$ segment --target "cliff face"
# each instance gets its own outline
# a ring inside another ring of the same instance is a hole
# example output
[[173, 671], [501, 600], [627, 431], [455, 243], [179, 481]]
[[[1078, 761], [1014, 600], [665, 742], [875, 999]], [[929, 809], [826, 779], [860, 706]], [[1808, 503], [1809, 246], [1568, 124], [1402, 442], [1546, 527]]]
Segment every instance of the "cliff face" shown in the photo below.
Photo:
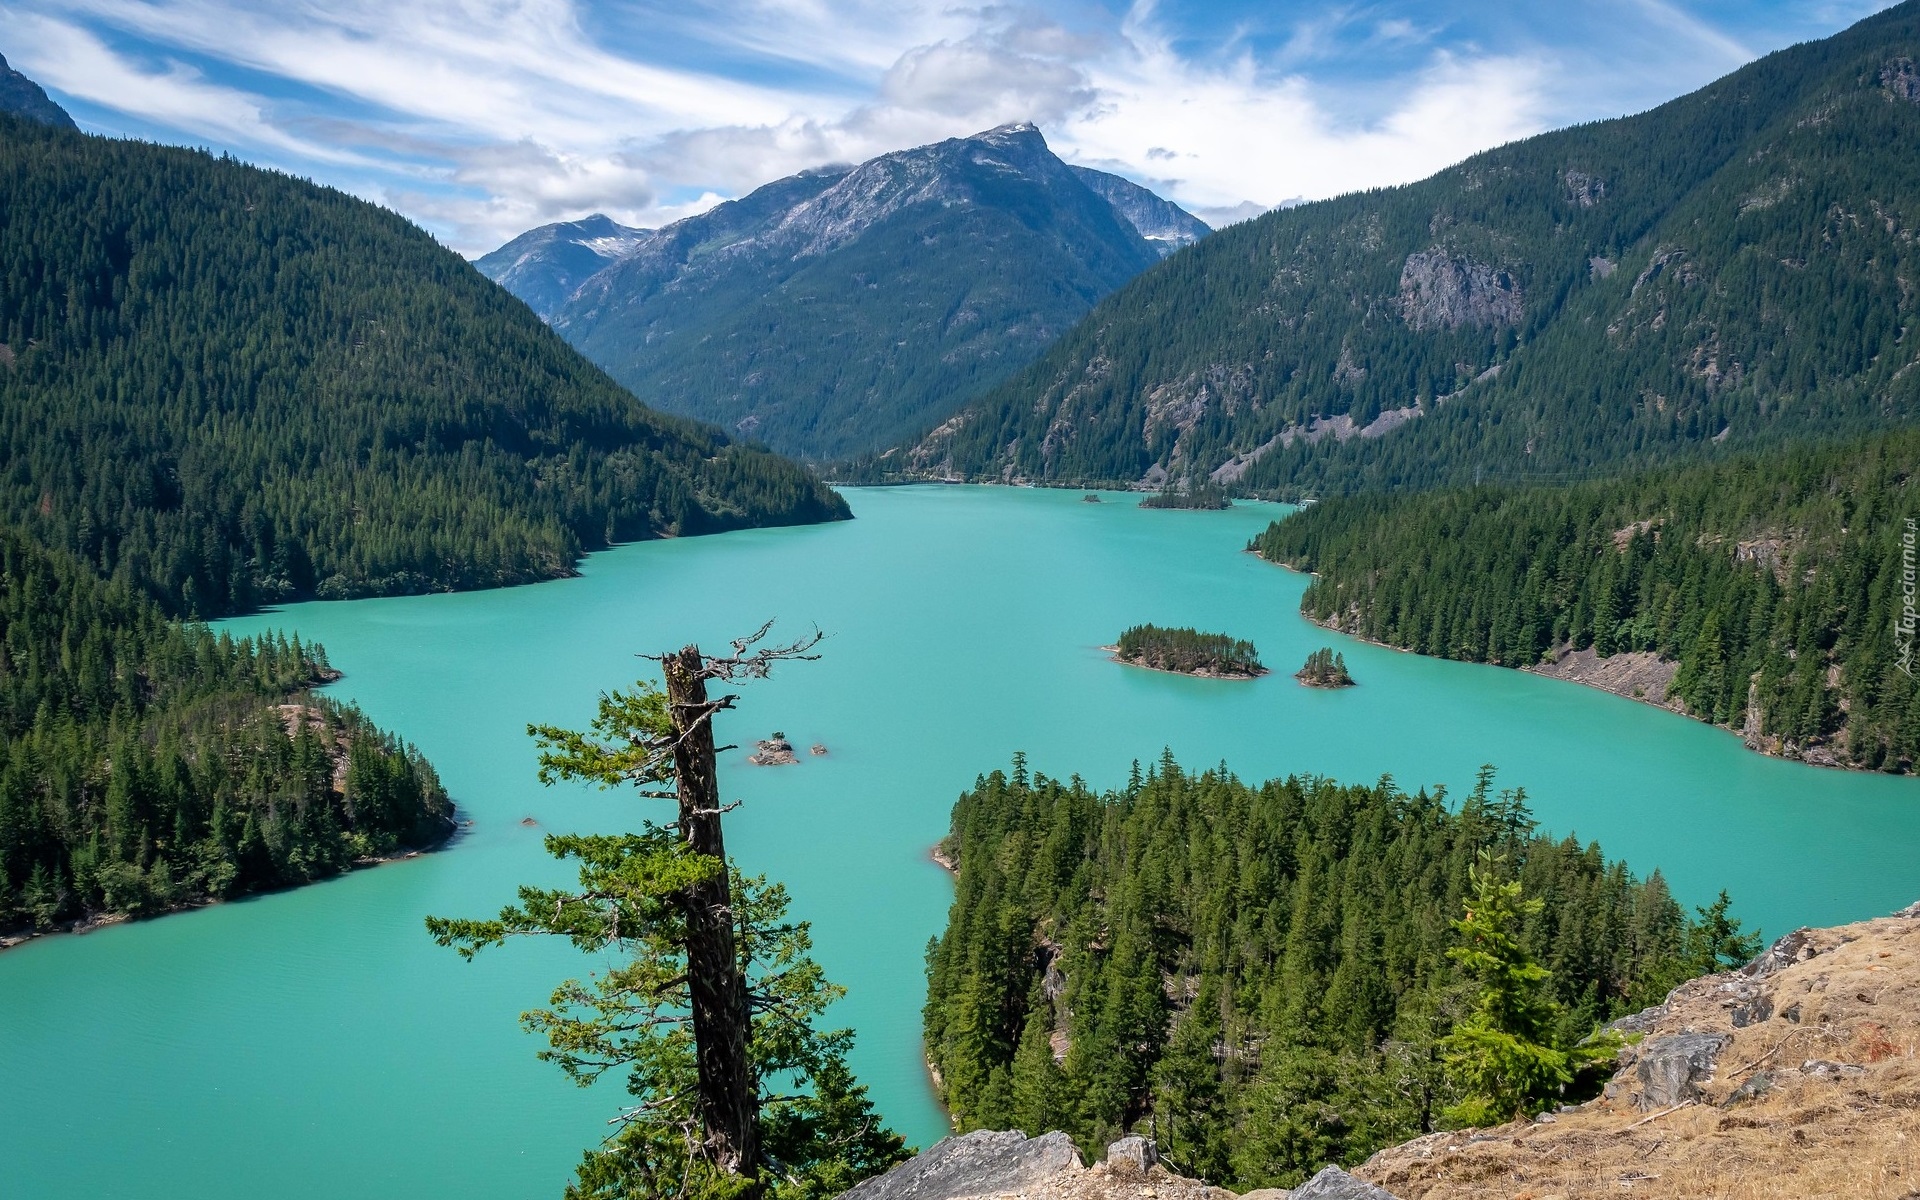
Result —
[[[1631, 1041], [1602, 1098], [1498, 1128], [1441, 1132], [1381, 1152], [1350, 1174], [1331, 1166], [1297, 1189], [1250, 1192], [1239, 1200], [1557, 1200], [1640, 1195], [1670, 1200], [1777, 1200], [1796, 1197], [1907, 1200], [1920, 1196], [1920, 903], [1891, 917], [1828, 929], [1797, 929], [1742, 969], [1692, 980], [1673, 991], [1663, 1004], [1615, 1024]], [[1063, 1133], [1030, 1139], [1017, 1132], [982, 1132], [945, 1140], [910, 1162], [845, 1194], [844, 1200], [1234, 1200], [1234, 1194], [1164, 1170], [1143, 1138], [1125, 1138], [1089, 1168]]]

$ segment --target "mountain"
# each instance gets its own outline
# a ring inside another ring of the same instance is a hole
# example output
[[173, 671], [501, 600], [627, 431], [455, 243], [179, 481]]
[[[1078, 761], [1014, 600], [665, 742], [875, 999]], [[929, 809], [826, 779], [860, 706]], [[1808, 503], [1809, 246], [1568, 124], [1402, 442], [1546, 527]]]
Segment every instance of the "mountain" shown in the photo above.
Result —
[[10, 114], [47, 124], [71, 129], [75, 127], [72, 117], [48, 96], [38, 84], [10, 67], [4, 57], [0, 55], [0, 113]]
[[1206, 223], [1151, 191], [1120, 176], [1074, 165], [1071, 170], [1091, 190], [1104, 199], [1163, 257], [1204, 237], [1212, 231]]
[[326, 188], [195, 151], [96, 137], [0, 116], [0, 493], [0, 521], [24, 523], [33, 536], [153, 595], [173, 613], [215, 615], [267, 602], [496, 586], [569, 575], [579, 553], [614, 541], [845, 517], [845, 503], [806, 470], [694, 422], [652, 412], [567, 346], [519, 302], [399, 215]]
[[1191, 218], [1126, 181], [1072, 169], [1053, 154], [1033, 125], [1015, 125], [876, 158], [856, 167], [831, 167], [791, 177], [646, 236], [629, 255], [589, 278], [550, 317], [555, 328], [620, 381], [670, 410], [712, 420], [787, 452], [823, 459], [865, 452], [907, 436], [1032, 359], [1106, 293], [1160, 259], [1168, 247], [1205, 230]]
[[1044, 355], [893, 460], [908, 472], [1079, 482], [1201, 478], [1281, 494], [1422, 486], [1458, 480], [1573, 478], [1684, 455], [1713, 455], [1793, 436], [1855, 433], [1910, 419], [1920, 408], [1920, 343], [1909, 337], [1920, 279], [1920, 155], [1920, 4], [1908, 0], [1832, 38], [1787, 49], [1648, 113], [1542, 135], [1476, 156], [1423, 182], [1284, 209], [1220, 231], [1118, 290]]
[[577, 221], [545, 225], [523, 234], [474, 262], [479, 270], [528, 303], [542, 318], [549, 318], [587, 278], [638, 249], [652, 231], [621, 225], [600, 213]]

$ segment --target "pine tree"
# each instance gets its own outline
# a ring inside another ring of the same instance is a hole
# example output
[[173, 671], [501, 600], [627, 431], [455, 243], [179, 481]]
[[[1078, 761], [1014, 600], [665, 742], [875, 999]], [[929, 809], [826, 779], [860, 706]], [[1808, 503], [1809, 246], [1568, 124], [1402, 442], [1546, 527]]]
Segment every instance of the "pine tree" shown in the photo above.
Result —
[[550, 1007], [525, 1014], [524, 1024], [549, 1040], [543, 1055], [583, 1086], [622, 1071], [634, 1103], [617, 1118], [618, 1130], [600, 1149], [586, 1153], [568, 1200], [671, 1197], [679, 1200], [822, 1200], [905, 1157], [901, 1139], [884, 1131], [844, 1064], [852, 1032], [818, 1030], [815, 1022], [840, 993], [810, 957], [807, 925], [788, 921], [785, 889], [738, 876], [724, 851], [712, 722], [735, 698], [709, 699], [704, 685], [711, 679], [763, 678], [778, 661], [805, 658], [820, 636], [752, 652], [769, 628], [765, 626], [726, 658], [707, 658], [695, 647], [660, 656], [667, 690], [642, 681], [632, 691], [603, 693], [589, 732], [530, 725], [541, 747], [539, 776], [544, 784], [576, 779], [678, 802], [672, 825], [643, 821], [637, 834], [547, 837], [549, 854], [578, 864], [579, 890], [527, 887], [495, 920], [426, 919], [434, 940], [468, 957], [517, 936], [562, 937], [586, 953], [613, 953], [618, 963], [587, 981], [568, 980], [554, 990]]
[[1470, 875], [1474, 887], [1463, 918], [1453, 924], [1463, 943], [1447, 951], [1480, 985], [1470, 1012], [1442, 1041], [1448, 1067], [1467, 1094], [1444, 1115], [1454, 1125], [1492, 1125], [1537, 1111], [1558, 1096], [1581, 1066], [1611, 1057], [1618, 1045], [1605, 1037], [1575, 1046], [1564, 1045], [1558, 1035], [1562, 1012], [1544, 986], [1552, 973], [1533, 959], [1520, 940], [1523, 921], [1542, 912], [1544, 901], [1524, 898], [1519, 881], [1500, 881], [1501, 859], [1483, 850]]

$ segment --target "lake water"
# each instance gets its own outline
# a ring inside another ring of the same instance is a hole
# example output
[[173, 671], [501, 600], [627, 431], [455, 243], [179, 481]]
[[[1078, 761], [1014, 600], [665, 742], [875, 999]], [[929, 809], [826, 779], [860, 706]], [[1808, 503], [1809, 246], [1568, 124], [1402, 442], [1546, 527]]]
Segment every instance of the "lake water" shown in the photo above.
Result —
[[[527, 721], [585, 724], [598, 690], [629, 682], [651, 666], [633, 656], [698, 641], [714, 649], [776, 615], [787, 633], [826, 630], [825, 657], [748, 686], [720, 732], [744, 746], [776, 729], [832, 752], [788, 768], [752, 769], [738, 750], [723, 758], [730, 845], [745, 867], [786, 881], [831, 975], [851, 990], [835, 1015], [860, 1031], [855, 1066], [893, 1125], [921, 1145], [942, 1134], [917, 1047], [924, 945], [943, 923], [950, 886], [927, 856], [958, 792], [1023, 749], [1035, 769], [1112, 786], [1167, 745], [1192, 768], [1224, 762], [1249, 779], [1293, 772], [1466, 787], [1483, 761], [1528, 790], [1545, 827], [1596, 839], [1643, 872], [1658, 866], [1691, 904], [1731, 888], [1740, 914], [1769, 931], [1878, 915], [1920, 897], [1920, 795], [1913, 781], [1826, 771], [1752, 755], [1732, 735], [1592, 690], [1494, 668], [1422, 659], [1328, 635], [1298, 617], [1303, 580], [1240, 551], [1280, 508], [1246, 504], [1224, 513], [1157, 512], [1057, 491], [928, 487], [853, 491], [854, 523], [630, 546], [591, 558], [579, 579], [499, 592], [311, 605], [229, 623], [237, 633], [275, 626], [322, 640], [347, 677], [332, 690], [424, 748], [473, 826], [447, 851], [308, 888], [76, 937], [48, 938], [0, 955], [0, 1197], [14, 1198], [553, 1197], [623, 1095], [568, 1086], [514, 1022], [561, 978], [593, 965], [561, 947], [516, 945], [465, 964], [424, 936], [423, 914], [486, 915], [511, 898], [515, 883], [564, 879], [539, 845], [547, 830], [616, 830], [666, 804], [535, 783]], [[1197, 680], [1118, 667], [1097, 648], [1142, 620], [1249, 636], [1276, 674], [1255, 682]], [[1336, 693], [1302, 689], [1288, 673], [1321, 644], [1342, 648], [1360, 687]]]

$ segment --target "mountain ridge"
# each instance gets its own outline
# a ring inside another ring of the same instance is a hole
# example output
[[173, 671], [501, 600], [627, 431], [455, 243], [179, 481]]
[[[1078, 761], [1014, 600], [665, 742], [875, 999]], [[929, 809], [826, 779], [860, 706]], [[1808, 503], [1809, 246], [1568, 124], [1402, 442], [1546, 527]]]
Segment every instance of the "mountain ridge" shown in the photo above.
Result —
[[10, 114], [53, 126], [71, 129], [77, 128], [70, 114], [50, 98], [39, 84], [11, 67], [0, 54], [0, 113]]

